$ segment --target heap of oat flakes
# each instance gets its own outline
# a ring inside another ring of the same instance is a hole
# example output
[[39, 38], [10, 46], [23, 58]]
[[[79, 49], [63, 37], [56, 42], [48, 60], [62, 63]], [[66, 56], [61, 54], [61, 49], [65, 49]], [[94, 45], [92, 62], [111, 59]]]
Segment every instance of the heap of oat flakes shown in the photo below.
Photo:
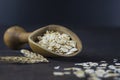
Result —
[[70, 67], [64, 67], [59, 65], [58, 67], [58, 65], [54, 67], [53, 75], [56, 76], [62, 76], [67, 75], [65, 76], [69, 75], [67, 76], [72, 75], [74, 75], [79, 78], [83, 80], [102, 80], [106, 79], [109, 80], [109, 78], [113, 80], [120, 80], [120, 61], [119, 63], [118, 59], [115, 59], [111, 62], [113, 63], [108, 63], [107, 61], [93, 62], [89, 62], [75, 63], [72, 67], [68, 66]]
[[41, 46], [48, 49], [49, 50], [50, 50], [56, 53], [56, 54], [60, 54], [67, 55], [71, 54], [77, 51], [78, 49], [76, 47], [76, 42], [72, 40], [70, 36], [64, 33], [60, 33], [56, 31], [46, 31], [46, 32], [43, 36], [39, 36], [37, 37], [39, 41], [38, 44], [40, 44], [40, 46]]

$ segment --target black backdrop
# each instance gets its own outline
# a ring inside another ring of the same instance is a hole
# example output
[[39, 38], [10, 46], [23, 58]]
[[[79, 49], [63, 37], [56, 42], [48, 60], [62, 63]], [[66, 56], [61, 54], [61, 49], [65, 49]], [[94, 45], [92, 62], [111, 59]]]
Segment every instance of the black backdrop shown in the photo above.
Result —
[[33, 26], [41, 24], [51, 24], [55, 23], [60, 24], [68, 24], [82, 26], [118, 26], [116, 27], [120, 26], [120, 7], [119, 5], [120, 1], [118, 0], [0, 0], [0, 24], [11, 25], [17, 24], [21, 25], [25, 25]]

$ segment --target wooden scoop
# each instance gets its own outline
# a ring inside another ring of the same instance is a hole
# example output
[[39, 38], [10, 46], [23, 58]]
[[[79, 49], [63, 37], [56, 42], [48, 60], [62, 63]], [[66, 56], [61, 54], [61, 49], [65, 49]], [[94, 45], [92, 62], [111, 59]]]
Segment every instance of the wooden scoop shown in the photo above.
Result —
[[[27, 32], [22, 28], [18, 26], [14, 26], [7, 29], [4, 35], [4, 41], [7, 46], [12, 49], [18, 49], [23, 46], [23, 44], [27, 43], [28, 41], [29, 43], [29, 44], [32, 50], [35, 52], [47, 57], [52, 57], [56, 56], [59, 57], [57, 56], [67, 57], [71, 57], [76, 55], [81, 52], [82, 48], [82, 44], [80, 40], [77, 35], [70, 30], [62, 26], [58, 25], [50, 25], [43, 27], [36, 30], [32, 32]], [[64, 55], [55, 53], [41, 46], [39, 45], [41, 44], [36, 43], [37, 39], [37, 36], [43, 35], [46, 31], [47, 30], [59, 31], [57, 32], [68, 34], [71, 38], [72, 40], [76, 41], [77, 45], [76, 46], [78, 50], [78, 51], [75, 52], [75, 53], [68, 55]]]

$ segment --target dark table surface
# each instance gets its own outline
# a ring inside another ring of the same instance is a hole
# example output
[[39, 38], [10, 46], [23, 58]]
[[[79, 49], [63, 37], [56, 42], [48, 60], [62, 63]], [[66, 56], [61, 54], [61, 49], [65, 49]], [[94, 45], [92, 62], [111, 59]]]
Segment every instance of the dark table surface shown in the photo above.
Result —
[[[57, 66], [67, 67], [70, 66], [74, 65], [74, 63], [90, 61], [98, 62], [102, 60], [111, 61], [116, 58], [116, 59], [120, 57], [120, 36], [119, 38], [120, 32], [120, 28], [114, 28], [94, 27], [68, 27], [79, 36], [81, 40], [83, 45], [83, 49], [81, 53], [80, 52], [77, 56], [70, 58], [48, 58], [50, 62], [50, 63], [29, 64], [16, 64], [4, 63], [0, 63], [0, 80], [78, 80], [80, 79], [72, 75], [68, 76], [61, 77], [53, 76], [54, 67]], [[1, 32], [0, 39], [0, 55], [4, 56], [5, 55], [21, 55], [19, 51], [20, 50], [12, 50], [6, 47], [3, 41], [3, 37], [4, 31], [9, 27], [0, 26], [0, 34]], [[26, 30], [31, 31], [35, 30], [35, 29], [39, 28], [38, 26], [36, 27], [24, 27]], [[28, 45], [26, 48], [30, 49]]]

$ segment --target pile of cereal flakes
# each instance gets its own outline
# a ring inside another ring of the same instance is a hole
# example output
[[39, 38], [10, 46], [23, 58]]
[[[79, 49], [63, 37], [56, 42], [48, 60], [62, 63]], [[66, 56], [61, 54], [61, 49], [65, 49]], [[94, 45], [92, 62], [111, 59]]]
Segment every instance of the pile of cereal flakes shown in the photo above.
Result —
[[39, 45], [47, 49], [56, 53], [56, 54], [60, 54], [67, 55], [71, 54], [79, 50], [76, 48], [76, 42], [73, 40], [72, 40], [70, 36], [64, 33], [62, 33], [55, 31], [46, 31], [46, 32], [43, 36], [39, 36], [37, 37], [39, 41], [38, 40], [38, 44], [41, 44]]
[[76, 76], [76, 77], [84, 80], [84, 79], [86, 80], [87, 77], [87, 80], [102, 80], [106, 79], [109, 80], [109, 78], [111, 79], [112, 77], [112, 80], [120, 80], [120, 62], [118, 62], [118, 59], [114, 59], [113, 58], [112, 63], [108, 63], [107, 61], [93, 62], [89, 62], [75, 63], [72, 67], [68, 67], [58, 66], [58, 65], [54, 67], [53, 75], [56, 76], [62, 76], [60, 77], [67, 75], [72, 75]]

